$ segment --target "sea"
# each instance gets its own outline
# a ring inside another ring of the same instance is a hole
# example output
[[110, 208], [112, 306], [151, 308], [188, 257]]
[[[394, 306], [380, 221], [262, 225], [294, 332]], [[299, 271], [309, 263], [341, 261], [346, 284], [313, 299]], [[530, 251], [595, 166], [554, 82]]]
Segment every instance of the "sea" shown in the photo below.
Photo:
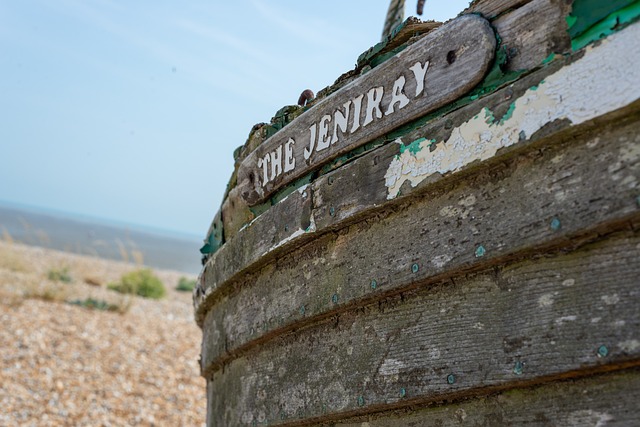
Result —
[[203, 243], [202, 239], [191, 235], [152, 229], [142, 226], [124, 224], [32, 207], [12, 204], [0, 201], [0, 240], [53, 249], [74, 253], [139, 264], [154, 268], [174, 270], [195, 275], [201, 270], [201, 258], [199, 250]]

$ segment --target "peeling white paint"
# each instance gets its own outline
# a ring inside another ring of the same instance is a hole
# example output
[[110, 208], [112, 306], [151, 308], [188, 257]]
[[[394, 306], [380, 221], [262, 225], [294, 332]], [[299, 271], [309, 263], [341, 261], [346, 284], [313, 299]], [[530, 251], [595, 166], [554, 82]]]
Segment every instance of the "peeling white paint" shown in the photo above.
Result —
[[561, 325], [567, 322], [571, 322], [576, 320], [577, 318], [578, 317], [574, 315], [570, 315], [568, 316], [564, 316], [559, 318], [555, 320], [555, 322], [557, 325]]
[[539, 307], [543, 308], [552, 306], [554, 302], [554, 294], [552, 293], [547, 293], [538, 298], [538, 303]]
[[618, 347], [623, 351], [629, 353], [633, 352], [639, 349], [640, 347], [640, 341], [639, 341], [635, 339], [631, 339], [633, 340], [629, 340], [618, 343]]
[[575, 427], [593, 426], [594, 427], [602, 427], [606, 426], [608, 422], [613, 420], [615, 418], [606, 412], [600, 412], [589, 409], [590, 410], [583, 410], [575, 411], [570, 414], [565, 425]]
[[605, 295], [601, 297], [601, 300], [607, 305], [613, 305], [617, 304], [620, 300], [618, 294], [613, 294], [611, 295]]
[[[640, 66], [640, 49], [633, 48], [640, 39], [640, 25], [633, 25], [587, 48], [583, 57], [546, 78], [538, 87], [531, 88], [513, 103], [511, 117], [498, 121], [493, 120], [493, 112], [486, 108], [473, 118], [454, 130], [448, 140], [439, 142], [434, 152], [427, 149], [432, 142], [427, 138], [419, 144], [420, 150], [406, 150], [392, 160], [385, 175], [385, 183], [388, 189], [387, 199], [392, 199], [398, 196], [401, 186], [408, 180], [413, 188], [431, 175], [457, 171], [476, 160], [485, 160], [494, 156], [499, 149], [515, 144], [522, 138], [529, 138], [544, 126], [556, 120], [567, 120], [576, 125], [624, 107], [640, 98]], [[560, 190], [555, 196], [561, 198], [565, 196]]]
[[303, 198], [306, 198], [308, 194], [306, 191], [308, 188], [310, 184], [305, 184], [297, 189], [300, 195], [301, 194]]
[[306, 231], [300, 228], [294, 232], [286, 238], [278, 242], [264, 252], [263, 256], [272, 251], [282, 246], [300, 236], [305, 234], [307, 232]]
[[399, 360], [390, 358], [384, 360], [378, 371], [380, 375], [385, 376], [398, 375], [401, 369], [405, 367], [405, 363]]
[[316, 227], [314, 215], [311, 214], [309, 227], [305, 231], [305, 229], [300, 228], [296, 230], [286, 238], [278, 242], [265, 251], [262, 255], [263, 256], [276, 249], [284, 245], [300, 236], [308, 233], [312, 233], [316, 231]]
[[448, 262], [452, 260], [452, 256], [451, 256], [447, 254], [444, 254], [436, 256], [431, 260], [431, 262], [436, 268], [441, 268], [445, 266]]

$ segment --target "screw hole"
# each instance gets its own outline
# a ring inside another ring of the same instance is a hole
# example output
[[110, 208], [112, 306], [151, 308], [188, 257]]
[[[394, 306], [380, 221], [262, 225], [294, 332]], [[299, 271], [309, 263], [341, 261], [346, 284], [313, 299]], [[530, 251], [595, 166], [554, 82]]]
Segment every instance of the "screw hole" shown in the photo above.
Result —
[[455, 51], [452, 50], [447, 53], [447, 57], [446, 58], [447, 62], [449, 65], [453, 64], [456, 60], [456, 55]]

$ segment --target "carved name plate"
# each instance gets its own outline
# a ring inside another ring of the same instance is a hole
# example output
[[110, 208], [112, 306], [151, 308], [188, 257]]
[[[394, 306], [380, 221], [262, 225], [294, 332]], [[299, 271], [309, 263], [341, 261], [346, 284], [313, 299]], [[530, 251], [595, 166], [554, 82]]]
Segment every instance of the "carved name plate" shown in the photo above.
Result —
[[493, 30], [487, 21], [477, 15], [466, 15], [449, 22], [426, 36], [373, 70], [328, 97], [300, 116], [261, 145], [242, 162], [238, 172], [238, 182], [242, 196], [250, 206], [263, 201], [280, 188], [331, 160], [396, 128], [455, 100], [472, 88], [482, 80], [494, 57], [496, 39]]

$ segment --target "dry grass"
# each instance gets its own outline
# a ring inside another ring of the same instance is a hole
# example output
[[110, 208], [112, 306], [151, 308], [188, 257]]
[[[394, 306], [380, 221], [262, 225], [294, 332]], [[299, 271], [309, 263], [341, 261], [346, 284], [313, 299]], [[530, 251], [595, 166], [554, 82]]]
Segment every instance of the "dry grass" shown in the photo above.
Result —
[[14, 251], [10, 249], [12, 245], [12, 243], [6, 244], [4, 248], [0, 248], [0, 269], [7, 270], [14, 272], [24, 272], [28, 271], [27, 265], [22, 257]]
[[[136, 262], [134, 264], [60, 252], [36, 247], [30, 247], [15, 243], [5, 240], [0, 242], [0, 302], [12, 305], [19, 305], [23, 299], [37, 299], [50, 302], [62, 302], [92, 300], [103, 301], [111, 307], [117, 307], [117, 313], [127, 313], [135, 303], [136, 299], [107, 290], [106, 284], [118, 281], [125, 274], [140, 268], [139, 263], [143, 261], [143, 256], [134, 251], [125, 258]], [[157, 273], [168, 288], [173, 288], [182, 275], [177, 272], [161, 271]]]

